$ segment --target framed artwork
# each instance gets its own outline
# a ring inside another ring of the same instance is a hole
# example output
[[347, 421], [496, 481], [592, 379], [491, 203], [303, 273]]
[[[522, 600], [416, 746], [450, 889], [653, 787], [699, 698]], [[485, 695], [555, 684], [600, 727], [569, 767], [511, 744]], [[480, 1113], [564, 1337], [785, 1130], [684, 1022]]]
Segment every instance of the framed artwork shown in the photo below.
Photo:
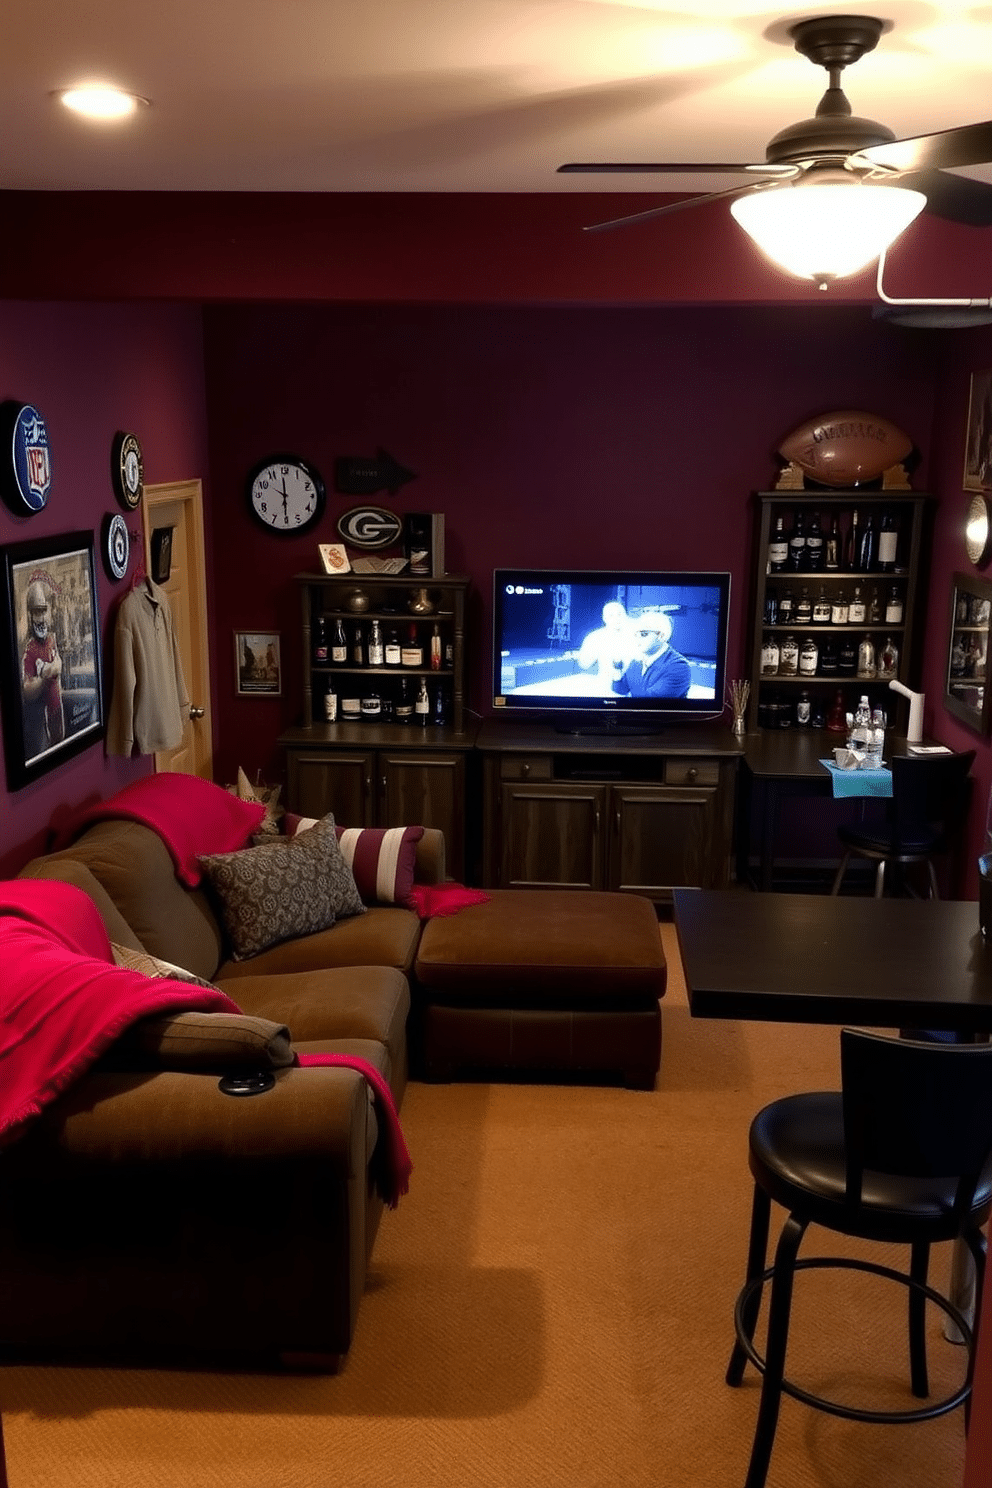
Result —
[[965, 490], [980, 491], [992, 488], [992, 372], [972, 373], [971, 380], [963, 484]]
[[93, 532], [89, 530], [6, 546], [0, 555], [5, 594], [6, 640], [4, 657], [3, 726], [8, 788], [17, 790], [101, 739], [105, 730]]
[[947, 711], [981, 735], [989, 735], [992, 720], [992, 689], [986, 685], [989, 640], [992, 629], [992, 580], [957, 572], [952, 585], [950, 624], [944, 702]]
[[279, 696], [282, 691], [282, 679], [280, 645], [280, 634], [276, 632], [258, 632], [236, 631], [234, 635], [235, 645], [236, 694], [240, 696]]

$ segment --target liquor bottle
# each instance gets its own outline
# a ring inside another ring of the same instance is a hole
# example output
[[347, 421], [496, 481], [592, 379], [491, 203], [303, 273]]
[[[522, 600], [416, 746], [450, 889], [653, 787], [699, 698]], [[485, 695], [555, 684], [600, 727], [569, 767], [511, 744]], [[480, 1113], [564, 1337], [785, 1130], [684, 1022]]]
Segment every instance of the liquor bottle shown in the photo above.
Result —
[[381, 627], [378, 619], [374, 619], [371, 624], [368, 647], [368, 664], [375, 667], [382, 666], [384, 662], [384, 648]]
[[803, 569], [805, 562], [805, 554], [806, 540], [804, 528], [804, 518], [801, 509], [794, 512], [793, 525], [789, 538], [789, 567], [794, 571], [799, 571]]
[[813, 606], [812, 619], [814, 624], [826, 624], [831, 622], [832, 606], [825, 589], [822, 585]]
[[805, 561], [805, 568], [811, 572], [818, 572], [822, 570], [824, 561], [824, 543], [819, 514], [813, 511], [810, 516], [809, 526], [806, 536]]
[[879, 678], [890, 679], [896, 677], [898, 670], [899, 652], [891, 637], [887, 637], [879, 658], [878, 671]]
[[444, 648], [444, 668], [451, 669], [454, 665], [454, 647], [453, 640], [450, 636], [445, 639]]
[[340, 616], [336, 618], [331, 634], [330, 649], [331, 660], [335, 663], [342, 664], [347, 663], [348, 655], [347, 636]]
[[365, 646], [363, 630], [361, 625], [356, 623], [352, 633], [352, 661], [354, 665], [362, 667], [365, 663]]
[[855, 586], [854, 593], [849, 605], [847, 618], [849, 623], [859, 625], [866, 623], [867, 610], [860, 584]]
[[876, 668], [875, 647], [870, 635], [866, 634], [859, 643], [856, 675], [863, 679], [870, 679], [876, 677]]
[[318, 615], [314, 622], [313, 645], [313, 660], [316, 665], [325, 665], [328, 660], [328, 631], [326, 619], [323, 615]]
[[860, 538], [858, 570], [865, 573], [876, 571], [878, 566], [878, 535], [874, 525], [873, 515], [870, 509]]
[[785, 626], [791, 625], [794, 617], [794, 601], [791, 589], [786, 588], [779, 601], [778, 624]]
[[810, 694], [806, 689], [800, 693], [796, 706], [796, 724], [800, 727], [806, 727], [810, 726], [812, 708]]
[[799, 646], [794, 635], [787, 635], [780, 645], [779, 666], [779, 675], [797, 676], [798, 670]]
[[375, 690], [363, 693], [360, 702], [360, 709], [362, 720], [379, 721], [381, 714], [381, 697]]
[[827, 715], [825, 727], [830, 732], [841, 734], [847, 732], [847, 725], [843, 691], [839, 688], [835, 695], [834, 700]]
[[764, 636], [761, 652], [760, 669], [763, 676], [778, 675], [780, 660], [780, 650], [778, 642], [773, 634]]
[[430, 644], [430, 668], [433, 672], [441, 669], [442, 646], [439, 628], [436, 623], [433, 628]]
[[849, 607], [845, 591], [838, 588], [831, 605], [831, 622], [835, 624], [847, 624], [849, 619]]
[[900, 625], [903, 620], [903, 602], [897, 585], [893, 585], [885, 607], [885, 624]]
[[800, 596], [795, 608], [794, 620], [797, 625], [806, 626], [811, 622], [812, 614], [812, 605], [808, 589], [804, 587], [801, 591]]
[[435, 725], [444, 725], [447, 721], [447, 709], [444, 688], [439, 684], [436, 693], [433, 710], [433, 721]]
[[405, 677], [401, 679], [399, 695], [395, 708], [395, 717], [398, 724], [408, 725], [412, 722], [413, 712], [413, 701], [409, 681]]
[[867, 611], [867, 617], [868, 623], [874, 625], [880, 623], [880, 606], [877, 588], [873, 588], [868, 602]]
[[887, 509], [883, 516], [879, 533], [878, 546], [878, 568], [884, 572], [893, 572], [896, 567], [898, 540], [898, 528], [891, 510]]
[[764, 623], [768, 625], [774, 625], [778, 623], [778, 613], [779, 609], [777, 592], [773, 590], [768, 590], [765, 597], [764, 608]]
[[430, 714], [430, 701], [425, 680], [422, 676], [420, 680], [420, 687], [415, 701], [414, 710], [417, 723], [423, 727], [427, 726]]
[[399, 666], [401, 662], [401, 649], [397, 629], [391, 628], [386, 637], [384, 649], [384, 658], [386, 666]]
[[808, 636], [804, 641], [800, 650], [798, 661], [799, 674], [805, 676], [815, 676], [818, 668], [819, 656], [819, 649], [816, 641], [812, 636]]
[[774, 531], [771, 536], [768, 549], [767, 571], [775, 573], [785, 570], [788, 561], [789, 547], [784, 528], [784, 518], [780, 513], [776, 517]]
[[410, 623], [407, 642], [401, 649], [401, 657], [402, 665], [415, 668], [423, 666], [423, 648], [418, 639], [416, 624]]
[[854, 676], [857, 670], [858, 648], [852, 636], [848, 635], [841, 640], [838, 650], [838, 675], [845, 676]]
[[858, 512], [855, 508], [852, 515], [852, 522], [847, 534], [844, 553], [844, 568], [850, 572], [857, 572], [860, 547]]
[[820, 650], [819, 669], [819, 674], [825, 677], [832, 677], [837, 675], [838, 669], [838, 648], [835, 640], [829, 637], [824, 639]]
[[842, 550], [841, 536], [838, 517], [835, 513], [832, 519], [831, 528], [825, 544], [825, 568], [829, 571], [839, 570]]

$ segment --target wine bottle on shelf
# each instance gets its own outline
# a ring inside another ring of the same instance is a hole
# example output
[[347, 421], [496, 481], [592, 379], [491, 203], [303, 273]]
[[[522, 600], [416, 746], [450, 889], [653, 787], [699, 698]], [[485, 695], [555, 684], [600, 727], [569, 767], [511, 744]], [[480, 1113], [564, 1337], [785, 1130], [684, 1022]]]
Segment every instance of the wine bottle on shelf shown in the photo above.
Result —
[[812, 614], [813, 624], [825, 624], [830, 623], [832, 611], [831, 601], [827, 595], [825, 587], [821, 586], [818, 596], [814, 602]]
[[376, 667], [384, 665], [384, 647], [381, 627], [378, 619], [374, 619], [371, 624], [368, 647], [368, 662], [370, 666]]
[[849, 619], [849, 606], [845, 591], [839, 588], [834, 595], [831, 606], [830, 620], [833, 624], [847, 624]]
[[886, 602], [884, 619], [886, 624], [899, 625], [903, 623], [903, 601], [897, 584], [893, 585]]
[[826, 539], [824, 552], [825, 560], [825, 568], [829, 571], [839, 570], [842, 552], [841, 537], [838, 516], [833, 514], [830, 531]]
[[863, 593], [860, 585], [855, 585], [853, 596], [849, 604], [847, 618], [848, 623], [860, 625], [865, 623], [867, 611]]
[[332, 662], [339, 664], [346, 664], [348, 657], [347, 635], [340, 615], [335, 620], [330, 639], [330, 653]]
[[896, 567], [898, 542], [898, 528], [892, 511], [888, 508], [883, 515], [878, 540], [878, 569], [883, 572], [894, 572]]
[[384, 647], [384, 658], [386, 666], [401, 666], [401, 649], [397, 629], [391, 628], [387, 634]]
[[433, 709], [433, 721], [435, 725], [443, 725], [447, 723], [447, 710], [444, 687], [438, 684]]
[[819, 513], [814, 512], [810, 514], [809, 526], [806, 535], [805, 558], [805, 569], [811, 572], [818, 572], [823, 568], [824, 556], [824, 544]]
[[414, 706], [414, 710], [417, 723], [423, 727], [427, 726], [430, 715], [430, 702], [425, 679], [421, 676], [419, 689]]
[[778, 674], [780, 661], [780, 651], [779, 644], [773, 633], [764, 637], [761, 650], [760, 668], [762, 676], [772, 676]]
[[858, 512], [856, 508], [852, 514], [852, 522], [847, 534], [844, 553], [844, 568], [850, 572], [857, 572], [860, 549], [860, 540]]
[[818, 670], [819, 658], [819, 650], [816, 640], [811, 636], [807, 636], [804, 641], [800, 650], [798, 661], [798, 670], [800, 675], [807, 676], [815, 676]]
[[410, 725], [413, 717], [413, 700], [409, 680], [405, 677], [401, 679], [398, 699], [395, 706], [395, 714], [396, 722], [401, 725]]
[[401, 648], [401, 659], [404, 666], [415, 668], [423, 666], [423, 648], [418, 638], [417, 627], [412, 621], [409, 626], [407, 643]]
[[351, 653], [352, 657], [352, 663], [357, 666], [363, 666], [365, 662], [365, 643], [363, 630], [361, 625], [356, 623], [353, 629]]
[[795, 608], [794, 619], [796, 624], [800, 626], [807, 626], [812, 620], [812, 605], [808, 589], [804, 587], [801, 591], [800, 596]]
[[780, 514], [775, 517], [775, 527], [769, 541], [767, 565], [767, 571], [773, 573], [781, 572], [786, 569], [789, 555], [789, 547], [788, 540], [784, 527], [784, 516]]
[[785, 676], [796, 676], [798, 671], [799, 647], [796, 638], [792, 635], [788, 635], [781, 641], [779, 659], [779, 674]]
[[794, 572], [804, 569], [806, 541], [804, 526], [804, 519], [802, 510], [797, 510], [793, 517], [793, 525], [789, 538], [789, 566]]
[[866, 573], [876, 571], [878, 566], [878, 535], [875, 527], [872, 513], [870, 508], [861, 534], [858, 567], [859, 571]]
[[838, 675], [845, 676], [854, 676], [857, 670], [858, 650], [857, 644], [851, 635], [846, 635], [840, 642], [838, 650]]
[[796, 704], [796, 724], [800, 727], [806, 727], [810, 726], [812, 707], [810, 693], [806, 690], [802, 690]]
[[791, 624], [794, 617], [794, 600], [792, 590], [787, 588], [781, 596], [778, 611], [778, 624], [785, 626]]
[[439, 627], [435, 622], [430, 643], [430, 667], [432, 671], [437, 671], [441, 669], [442, 653], [442, 645]]
[[316, 665], [325, 665], [328, 660], [328, 631], [327, 622], [323, 614], [315, 617], [313, 633], [313, 660]]

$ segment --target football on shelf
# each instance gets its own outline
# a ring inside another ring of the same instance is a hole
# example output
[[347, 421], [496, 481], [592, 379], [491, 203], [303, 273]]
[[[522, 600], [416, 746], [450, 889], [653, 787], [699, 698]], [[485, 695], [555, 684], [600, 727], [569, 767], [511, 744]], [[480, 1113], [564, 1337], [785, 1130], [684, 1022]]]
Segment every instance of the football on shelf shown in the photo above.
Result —
[[803, 423], [781, 442], [778, 452], [783, 458], [799, 467], [805, 476], [821, 484], [841, 488], [848, 488], [876, 480], [890, 467], [905, 459], [912, 452], [912, 442], [904, 432], [888, 420], [862, 411], [844, 410], [820, 416]]

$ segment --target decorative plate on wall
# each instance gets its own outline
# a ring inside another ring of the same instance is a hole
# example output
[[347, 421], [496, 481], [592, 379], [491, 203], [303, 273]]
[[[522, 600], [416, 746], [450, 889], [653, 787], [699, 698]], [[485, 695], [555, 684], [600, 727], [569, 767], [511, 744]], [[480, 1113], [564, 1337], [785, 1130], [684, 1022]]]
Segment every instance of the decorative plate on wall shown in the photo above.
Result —
[[113, 438], [111, 456], [111, 478], [115, 496], [125, 509], [134, 509], [140, 504], [143, 488], [143, 460], [140, 442], [135, 434], [119, 430]]
[[109, 577], [114, 580], [120, 580], [126, 575], [130, 553], [130, 540], [125, 520], [120, 513], [113, 513], [104, 518], [101, 544], [104, 564]]
[[0, 447], [2, 451], [2, 465], [0, 479], [4, 497], [12, 509], [20, 515], [33, 514], [46, 507], [51, 484], [51, 458], [48, 431], [41, 414], [31, 405], [8, 399], [0, 405]]

